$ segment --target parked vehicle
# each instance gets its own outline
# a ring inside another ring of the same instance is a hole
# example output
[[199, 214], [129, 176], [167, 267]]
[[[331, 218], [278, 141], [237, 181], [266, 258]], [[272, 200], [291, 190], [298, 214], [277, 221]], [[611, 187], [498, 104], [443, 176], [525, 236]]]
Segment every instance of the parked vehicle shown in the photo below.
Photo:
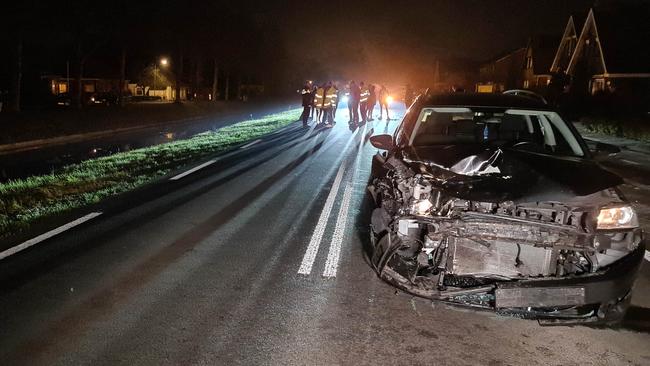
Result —
[[101, 93], [97, 93], [93, 94], [90, 98], [90, 104], [100, 104], [108, 106], [117, 104], [118, 100], [118, 96], [114, 93], [108, 92], [105, 92]]
[[577, 131], [546, 104], [535, 98], [510, 95], [460, 93], [418, 97], [394, 134], [373, 136], [370, 143], [384, 151], [374, 156], [370, 189], [376, 206], [371, 217], [372, 265], [381, 278], [414, 295], [472, 307], [491, 309], [500, 314], [539, 319], [545, 323], [588, 322], [611, 323], [621, 320], [630, 302], [632, 286], [644, 256], [645, 244], [636, 213], [616, 187], [622, 183], [621, 178], [601, 168]]

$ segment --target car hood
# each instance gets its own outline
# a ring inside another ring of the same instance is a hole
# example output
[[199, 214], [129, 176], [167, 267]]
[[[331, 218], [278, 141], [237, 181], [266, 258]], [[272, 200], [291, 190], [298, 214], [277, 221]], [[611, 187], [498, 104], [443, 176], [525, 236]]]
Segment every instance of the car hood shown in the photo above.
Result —
[[432, 179], [432, 183], [449, 194], [459, 198], [489, 202], [518, 201], [557, 201], [566, 202], [581, 196], [587, 196], [623, 183], [622, 179], [616, 175], [605, 170], [594, 161], [575, 157], [560, 157], [512, 149], [504, 149], [497, 147], [486, 147], [478, 145], [442, 145], [430, 147], [407, 147], [401, 151], [401, 157], [414, 171], [430, 175]]

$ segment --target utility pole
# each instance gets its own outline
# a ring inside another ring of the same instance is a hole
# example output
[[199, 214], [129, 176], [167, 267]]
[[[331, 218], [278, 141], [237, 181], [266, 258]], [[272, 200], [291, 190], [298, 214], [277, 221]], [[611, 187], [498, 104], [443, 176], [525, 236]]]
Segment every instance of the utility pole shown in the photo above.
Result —
[[16, 112], [20, 112], [21, 102], [22, 71], [23, 35], [20, 33], [18, 39], [16, 46], [15, 68], [12, 86], [12, 95], [11, 102], [9, 106], [9, 110]]
[[214, 62], [213, 73], [212, 94], [212, 101], [215, 102], [217, 101], [218, 87], [218, 71], [219, 71], [217, 58], [216, 60], [216, 58], [212, 61]]

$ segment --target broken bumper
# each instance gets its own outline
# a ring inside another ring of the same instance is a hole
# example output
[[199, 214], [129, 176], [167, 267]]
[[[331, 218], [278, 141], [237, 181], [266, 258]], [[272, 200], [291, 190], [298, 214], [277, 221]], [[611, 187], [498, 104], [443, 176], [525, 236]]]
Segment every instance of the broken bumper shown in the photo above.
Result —
[[570, 319], [580, 319], [585, 322], [598, 321], [613, 307], [623, 305], [623, 314], [629, 301], [633, 284], [644, 257], [646, 242], [642, 241], [634, 251], [609, 266], [594, 273], [566, 277], [508, 281], [499, 281], [481, 286], [461, 288], [447, 288], [443, 290], [431, 281], [421, 280], [415, 282], [407, 278], [394, 262], [386, 264], [379, 273], [381, 278], [414, 295], [460, 305], [490, 309], [500, 314], [532, 319], [548, 319], [552, 322], [562, 323]]

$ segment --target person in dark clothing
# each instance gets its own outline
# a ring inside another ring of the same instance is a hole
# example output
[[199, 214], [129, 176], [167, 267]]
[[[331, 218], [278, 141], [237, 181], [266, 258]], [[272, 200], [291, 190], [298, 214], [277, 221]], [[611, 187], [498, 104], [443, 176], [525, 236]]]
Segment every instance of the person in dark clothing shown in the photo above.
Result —
[[413, 102], [414, 100], [414, 92], [410, 84], [407, 84], [406, 86], [405, 95], [404, 99], [406, 108], [409, 108]]
[[333, 106], [333, 118], [337, 117], [336, 116], [336, 112], [338, 108], [338, 105], [341, 99], [341, 92], [337, 84], [336, 83], [333, 85], [336, 90], [336, 95], [335, 102]]
[[370, 84], [368, 88], [369, 92], [368, 100], [367, 105], [367, 120], [369, 121], [373, 121], [373, 113], [377, 100], [376, 89], [375, 85]]
[[359, 104], [361, 95], [361, 90], [354, 81], [351, 81], [350, 86], [349, 106], [351, 122], [354, 123], [359, 123]]
[[311, 92], [311, 110], [309, 118], [312, 119], [316, 117], [315, 114], [316, 107], [315, 106], [315, 98], [318, 87], [317, 85], [313, 85]]
[[311, 111], [313, 103], [313, 97], [311, 88], [309, 84], [305, 84], [301, 91], [303, 111], [301, 116], [303, 127], [308, 127], [308, 121]]

